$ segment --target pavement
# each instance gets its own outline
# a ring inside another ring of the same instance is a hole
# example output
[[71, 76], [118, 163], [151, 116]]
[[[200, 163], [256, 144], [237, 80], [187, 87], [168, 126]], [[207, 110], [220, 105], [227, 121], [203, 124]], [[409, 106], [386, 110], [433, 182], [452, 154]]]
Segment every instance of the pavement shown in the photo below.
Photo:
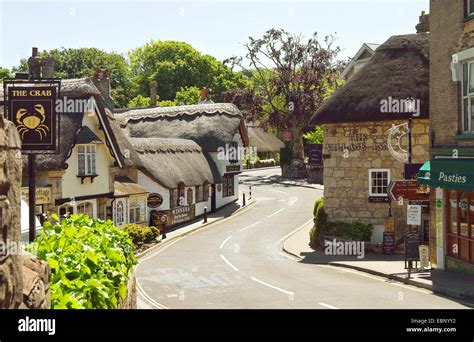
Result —
[[430, 291], [369, 275], [363, 272], [325, 265], [306, 264], [282, 251], [282, 244], [290, 236], [311, 221], [314, 201], [322, 196], [322, 191], [314, 188], [282, 184], [271, 180], [279, 177], [279, 169], [246, 172], [240, 175], [241, 191], [248, 191], [248, 186], [252, 186], [252, 195], [255, 199], [255, 203], [235, 214], [221, 219], [202, 228], [184, 227], [179, 229], [185, 233], [161, 244], [140, 259], [136, 270], [137, 280], [138, 304], [140, 308], [207, 309], [427, 309], [460, 309], [468, 307], [458, 301], [435, 295]]
[[434, 269], [428, 269], [424, 271], [414, 272], [408, 278], [408, 272], [405, 268], [404, 255], [390, 255], [366, 254], [363, 259], [358, 259], [357, 256], [339, 256], [327, 255], [322, 251], [312, 249], [309, 245], [309, 233], [313, 225], [311, 222], [297, 231], [284, 241], [282, 248], [285, 252], [295, 257], [302, 263], [325, 265], [348, 268], [393, 280], [432, 291], [434, 293], [444, 296], [459, 299], [469, 306], [474, 307], [474, 276]]

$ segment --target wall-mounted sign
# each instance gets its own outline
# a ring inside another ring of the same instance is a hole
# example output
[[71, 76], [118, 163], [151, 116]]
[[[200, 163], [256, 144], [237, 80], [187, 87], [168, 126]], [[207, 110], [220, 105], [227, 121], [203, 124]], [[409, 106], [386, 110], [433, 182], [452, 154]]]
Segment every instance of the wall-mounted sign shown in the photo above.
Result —
[[392, 199], [392, 200], [397, 201], [401, 199], [405, 201], [429, 201], [430, 189], [428, 186], [418, 184], [417, 180], [401, 180], [390, 182], [387, 191]]
[[283, 141], [291, 141], [293, 137], [292, 136], [292, 132], [290, 131], [283, 131], [282, 133], [282, 137]]
[[323, 168], [323, 145], [321, 144], [308, 144], [308, 161], [310, 165], [313, 169], [322, 170]]
[[56, 102], [59, 91], [59, 82], [50, 82], [46, 83], [41, 81], [29, 83], [14, 81], [6, 81], [4, 85], [7, 108], [7, 118], [15, 124], [22, 142], [22, 149], [24, 153], [56, 153], [58, 148], [58, 136], [59, 122], [56, 111]]
[[226, 165], [226, 172], [239, 172], [241, 171], [241, 167], [240, 164], [229, 164], [231, 165]]
[[[47, 204], [51, 203], [51, 197], [52, 199], [51, 191], [51, 187], [42, 187], [40, 188], [36, 188], [35, 191], [36, 204], [38, 205]], [[21, 197], [24, 198], [27, 203], [29, 202], [29, 188], [27, 187], [22, 187], [21, 190]]]
[[148, 197], [147, 202], [147, 206], [150, 208], [156, 208], [160, 207], [163, 202], [163, 197], [159, 194], [155, 193], [151, 193]]
[[424, 164], [405, 164], [404, 171], [404, 176], [405, 180], [416, 180], [418, 176], [419, 171], [423, 165]]
[[421, 206], [417, 205], [408, 205], [407, 212], [407, 224], [409, 225], [413, 225], [420, 226], [421, 224], [422, 209]]
[[194, 205], [190, 205], [188, 206], [184, 206], [172, 209], [171, 214], [172, 212], [172, 224], [176, 224], [188, 221], [195, 218], [195, 207]]
[[368, 198], [368, 202], [371, 203], [389, 203], [389, 197], [387, 196], [369, 196]]

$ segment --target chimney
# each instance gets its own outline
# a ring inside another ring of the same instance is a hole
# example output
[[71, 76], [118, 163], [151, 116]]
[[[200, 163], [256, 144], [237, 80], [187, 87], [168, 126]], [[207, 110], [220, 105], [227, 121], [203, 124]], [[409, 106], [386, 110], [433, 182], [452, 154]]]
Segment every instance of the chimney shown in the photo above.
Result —
[[422, 11], [420, 16], [419, 18], [419, 22], [416, 26], [417, 34], [422, 33], [426, 33], [430, 31], [429, 22], [429, 14], [425, 14], [427, 13], [424, 11]]
[[201, 90], [200, 103], [205, 102], [206, 102], [207, 98], [207, 89], [206, 87], [202, 87]]
[[37, 57], [38, 53], [38, 48], [33, 46], [32, 51], [32, 55], [28, 60], [27, 62], [28, 66], [28, 70], [30, 79], [40, 79], [41, 77], [41, 61], [39, 57]]
[[92, 80], [94, 84], [98, 89], [103, 96], [107, 98], [110, 98], [110, 87], [111, 87], [108, 69], [103, 68], [95, 71], [94, 76], [93, 74]]
[[157, 81], [153, 80], [154, 81], [150, 81], [149, 86], [150, 84], [150, 106], [152, 107], [156, 107], [157, 103]]

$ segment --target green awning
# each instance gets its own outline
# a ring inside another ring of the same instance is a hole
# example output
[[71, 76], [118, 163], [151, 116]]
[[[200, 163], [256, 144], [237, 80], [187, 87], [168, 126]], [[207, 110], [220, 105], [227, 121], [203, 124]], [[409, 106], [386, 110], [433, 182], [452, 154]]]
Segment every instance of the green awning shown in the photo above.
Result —
[[460, 158], [443, 158], [441, 159], [435, 159], [425, 163], [419, 170], [417, 180], [419, 184], [428, 185], [431, 187], [436, 187], [467, 191], [474, 191], [474, 159]]

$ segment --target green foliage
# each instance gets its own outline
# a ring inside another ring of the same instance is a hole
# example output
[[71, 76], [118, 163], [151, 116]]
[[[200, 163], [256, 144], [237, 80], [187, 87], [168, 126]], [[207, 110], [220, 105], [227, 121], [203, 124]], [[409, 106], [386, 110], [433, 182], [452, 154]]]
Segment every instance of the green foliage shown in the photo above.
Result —
[[59, 224], [57, 215], [51, 215], [55, 223], [45, 222], [41, 233], [36, 239], [34, 243], [28, 246], [29, 251], [35, 251], [40, 259], [47, 261], [52, 270], [51, 287], [51, 303], [53, 309], [115, 309], [125, 298], [127, 290], [126, 285], [130, 271], [137, 262], [134, 256], [132, 243], [127, 233], [113, 225], [111, 221], [103, 221], [90, 218], [84, 215], [73, 215], [69, 218], [63, 218]]
[[339, 237], [345, 240], [358, 241], [370, 241], [373, 229], [372, 225], [368, 225], [358, 221], [355, 221], [350, 223], [337, 221], [338, 222], [334, 222], [328, 223], [328, 235]]
[[169, 107], [176, 106], [176, 105], [175, 101], [167, 100], [163, 100], [165, 101], [160, 101], [157, 103], [159, 107]]
[[141, 95], [149, 95], [149, 83], [152, 79], [158, 82], [158, 95], [163, 100], [174, 100], [178, 91], [187, 87], [195, 87], [200, 88], [205, 86], [211, 89], [217, 101], [221, 100], [221, 95], [223, 91], [234, 88], [244, 88], [248, 79], [242, 73], [234, 72], [211, 56], [202, 54], [186, 43], [173, 41], [157, 41], [153, 40], [143, 46], [132, 50], [129, 54], [133, 79]]
[[143, 97], [142, 95], [138, 95], [129, 101], [127, 106], [129, 107], [127, 108], [146, 107], [150, 106], [151, 100], [149, 97]]
[[197, 104], [200, 100], [200, 89], [196, 87], [181, 87], [179, 91], [176, 94], [174, 102], [178, 105], [188, 105]]
[[325, 213], [324, 206], [324, 199], [322, 198], [315, 201], [314, 208], [313, 207], [314, 225], [310, 232], [310, 245], [315, 248], [322, 246], [324, 237], [327, 234], [328, 230], [327, 214]]
[[314, 130], [305, 134], [303, 137], [307, 140], [312, 144], [322, 144], [323, 142], [324, 131], [323, 130], [321, 126], [315, 126]]
[[6, 78], [8, 78], [12, 76], [10, 72], [7, 68], [4, 68], [0, 67], [0, 83], [3, 83], [3, 79]]
[[[74, 78], [91, 77], [97, 69], [105, 68], [109, 70], [111, 81], [111, 95], [118, 108], [126, 106], [133, 96], [130, 90], [131, 86], [131, 78], [129, 66], [125, 57], [120, 54], [114, 52], [110, 53], [96, 48], [61, 48], [41, 52], [39, 56], [51, 56], [55, 61], [55, 77], [66, 78]], [[27, 59], [22, 59], [19, 66], [13, 69], [16, 71], [28, 71]]]
[[150, 242], [157, 238], [160, 234], [160, 230], [154, 226], [150, 227], [146, 227], [141, 225], [135, 224], [127, 224], [124, 229], [128, 234], [132, 240], [132, 242], [136, 245], [141, 243]]

